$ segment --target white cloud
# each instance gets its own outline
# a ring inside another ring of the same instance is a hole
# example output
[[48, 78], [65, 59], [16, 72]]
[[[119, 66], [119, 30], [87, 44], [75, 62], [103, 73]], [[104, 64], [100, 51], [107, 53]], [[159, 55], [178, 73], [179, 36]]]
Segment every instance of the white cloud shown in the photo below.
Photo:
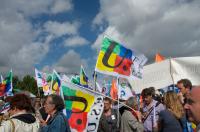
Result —
[[[145, 54], [149, 58], [153, 58], [153, 56], [156, 52], [160, 52], [167, 57], [191, 56], [199, 54], [200, 46], [199, 41], [200, 43], [200, 27], [199, 23], [200, 19], [200, 14], [196, 12], [200, 11], [200, 0], [194, 0], [190, 1], [186, 0], [152, 0], [127, 0], [123, 1], [119, 0], [109, 0], [111, 1], [104, 0], [100, 0], [100, 4], [101, 6], [100, 11], [94, 20], [93, 23], [96, 27], [99, 23], [99, 26], [102, 26], [102, 21], [106, 21], [108, 23], [108, 27], [105, 32], [111, 27], [112, 27], [116, 30], [116, 34], [120, 34], [119, 41], [126, 44], [130, 48], [137, 50]], [[92, 46], [97, 48], [100, 42], [97, 43], [99, 36], [97, 40]], [[188, 49], [185, 45], [186, 44], [190, 45]], [[97, 16], [101, 13], [101, 17]], [[103, 32], [101, 35], [105, 33]]]
[[[38, 25], [40, 27], [34, 28], [29, 18], [31, 17], [33, 18], [38, 15], [47, 14], [52, 14], [69, 11], [73, 9], [73, 5], [71, 0], [49, 0], [45, 1], [37, 0], [32, 1], [22, 0], [17, 1], [11, 0], [2, 0], [0, 6], [0, 69], [1, 73], [5, 73], [12, 68], [15, 75], [23, 75], [33, 73], [33, 66], [41, 61], [48, 52], [49, 50], [49, 43], [54, 39], [56, 35], [61, 35], [69, 33], [70, 34], [77, 34], [77, 28], [75, 23], [68, 23], [67, 30], [61, 30], [58, 23], [58, 27], [59, 31], [55, 32], [51, 31], [56, 34], [49, 34], [45, 36], [40, 40], [36, 41], [40, 34], [43, 33], [43, 28]], [[61, 25], [64, 29], [66, 26]]]
[[80, 65], [83, 64], [81, 65], [87, 66], [86, 60], [82, 59], [81, 59], [80, 55], [73, 50], [70, 50], [60, 58], [57, 63], [51, 66], [52, 67], [48, 66], [45, 66], [43, 69], [43, 71], [52, 71], [54, 69], [58, 72], [70, 74], [75, 73], [79, 73], [80, 69]]
[[51, 9], [52, 13], [56, 13], [54, 14], [59, 13], [64, 11], [68, 11], [72, 9], [73, 7], [72, 3], [71, 5], [71, 0], [57, 0], [53, 2], [55, 3], [54, 4]]
[[104, 37], [105, 36], [110, 38], [118, 42], [119, 42], [123, 43], [124, 41], [122, 37], [118, 31], [117, 31], [115, 27], [109, 27], [101, 34], [100, 34], [92, 46], [93, 49], [100, 49], [101, 44]]
[[2, 2], [1, 0], [0, 11], [1, 13], [9, 11], [7, 10], [14, 12], [19, 12], [25, 15], [26, 16], [31, 16], [40, 14], [44, 14], [44, 13], [48, 14], [52, 14], [59, 13], [65, 11], [69, 11], [73, 9], [73, 5], [71, 0], [35, 0], [31, 1], [27, 0], [16, 0], [18, 1], [12, 0], [3, 0]]
[[67, 22], [61, 23], [54, 21], [55, 22], [51, 21], [49, 21], [44, 24], [45, 31], [56, 36], [56, 37], [60, 37], [64, 35], [73, 35], [78, 33], [79, 23], [76, 22], [72, 23]]
[[78, 36], [72, 36], [74, 37], [67, 38], [64, 43], [65, 46], [71, 46], [72, 47], [81, 46], [85, 45], [89, 43], [89, 41], [82, 37]]
[[10, 64], [16, 69], [15, 74], [20, 75], [29, 74], [33, 72], [34, 66], [35, 64], [39, 63], [49, 50], [49, 48], [47, 44], [46, 45], [42, 43], [32, 43], [28, 45], [25, 45], [15, 53], [10, 55]]

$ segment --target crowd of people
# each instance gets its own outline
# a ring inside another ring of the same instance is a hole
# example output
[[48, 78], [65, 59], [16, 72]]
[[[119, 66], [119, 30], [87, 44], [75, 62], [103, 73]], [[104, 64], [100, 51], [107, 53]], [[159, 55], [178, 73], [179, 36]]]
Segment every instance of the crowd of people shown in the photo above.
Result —
[[[121, 100], [121, 104], [114, 102], [111, 98], [107, 97], [104, 98], [104, 110], [99, 121], [98, 132], [194, 132], [200, 132], [198, 125], [200, 125], [200, 86], [193, 86], [189, 79], [182, 79], [176, 83], [179, 89], [179, 93], [172, 91], [167, 91], [163, 96], [159, 95], [156, 96], [155, 89], [154, 87], [144, 88], [141, 94], [142, 99], [139, 104], [136, 96], [131, 97], [125, 101]], [[1, 113], [0, 132], [71, 132], [69, 125], [66, 115], [63, 114], [63, 109], [65, 109], [65, 105], [63, 99], [58, 95], [52, 94], [42, 99], [37, 99], [33, 100], [25, 94], [21, 93], [22, 94], [17, 94], [4, 100], [5, 102], [9, 102], [10, 106], [9, 110], [5, 113]], [[191, 129], [191, 124], [195, 124], [197, 130]]]
[[17, 94], [12, 97], [9, 98], [10, 108], [7, 113], [4, 113], [1, 118], [0, 127], [0, 132], [70, 132], [70, 128], [66, 117], [63, 113], [63, 108], [64, 110], [65, 106], [63, 99], [58, 95], [52, 94], [47, 96], [43, 103], [42, 107], [38, 107], [39, 103], [40, 105], [40, 100], [35, 100], [34, 105], [30, 98], [25, 94]]
[[[187, 79], [182, 79], [178, 81], [176, 86], [179, 90], [178, 94], [174, 91], [168, 91], [163, 95], [156, 95], [155, 88], [151, 87], [143, 89], [141, 94], [142, 100], [139, 106], [136, 97], [131, 97], [125, 101], [125, 105], [121, 106], [118, 112], [111, 99], [105, 97], [104, 104], [104, 111], [101, 118], [98, 131], [101, 132], [160, 132], [200, 132], [199, 128], [200, 122], [200, 86], [194, 86], [193, 88], [191, 81]], [[192, 125], [197, 127], [192, 129]]]

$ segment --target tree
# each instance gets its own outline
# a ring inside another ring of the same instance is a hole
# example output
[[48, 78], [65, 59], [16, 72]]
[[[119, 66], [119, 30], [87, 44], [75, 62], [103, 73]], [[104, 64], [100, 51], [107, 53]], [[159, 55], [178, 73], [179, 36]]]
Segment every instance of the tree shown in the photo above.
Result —
[[23, 91], [28, 91], [34, 94], [35, 95], [37, 95], [38, 91], [36, 80], [34, 79], [35, 78], [29, 75], [27, 75], [23, 77], [22, 81], [17, 78], [19, 77], [15, 76], [13, 78], [13, 88], [15, 89], [19, 89]]

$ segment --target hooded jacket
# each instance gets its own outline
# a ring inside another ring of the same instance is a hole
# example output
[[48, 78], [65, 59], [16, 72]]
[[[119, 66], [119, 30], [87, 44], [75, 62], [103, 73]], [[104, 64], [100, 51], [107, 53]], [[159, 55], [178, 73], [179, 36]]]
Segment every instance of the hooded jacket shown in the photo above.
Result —
[[39, 128], [39, 121], [37, 120], [36, 119], [32, 114], [26, 113], [18, 113], [18, 114], [11, 116], [11, 118], [7, 120], [3, 121], [2, 122], [0, 126], [0, 132], [38, 132]]

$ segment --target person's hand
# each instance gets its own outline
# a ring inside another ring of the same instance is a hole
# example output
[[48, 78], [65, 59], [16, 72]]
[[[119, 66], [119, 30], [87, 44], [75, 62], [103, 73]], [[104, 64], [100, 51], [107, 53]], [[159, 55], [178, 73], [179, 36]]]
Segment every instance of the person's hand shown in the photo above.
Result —
[[42, 119], [40, 119], [40, 125], [42, 126], [46, 126], [47, 124], [47, 122]]
[[176, 95], [178, 95], [178, 97], [182, 104], [184, 104], [184, 97], [182, 93], [180, 92]]

